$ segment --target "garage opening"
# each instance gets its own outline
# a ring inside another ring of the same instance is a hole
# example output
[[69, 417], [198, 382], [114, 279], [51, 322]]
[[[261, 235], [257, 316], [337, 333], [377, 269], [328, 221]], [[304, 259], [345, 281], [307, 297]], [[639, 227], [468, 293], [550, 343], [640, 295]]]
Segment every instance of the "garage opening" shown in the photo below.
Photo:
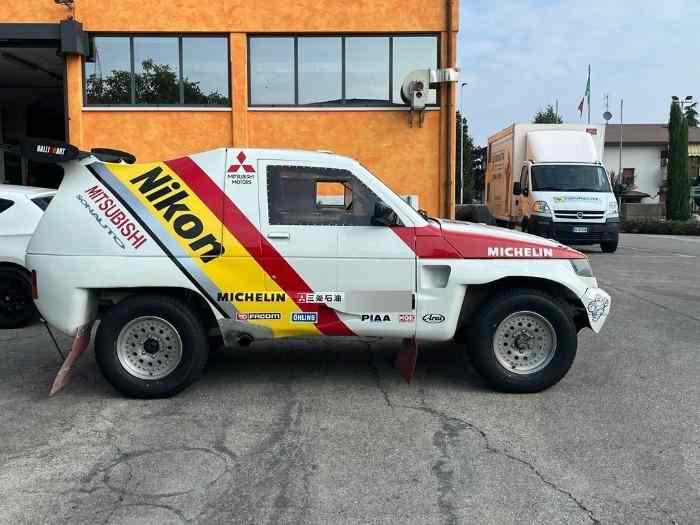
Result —
[[[57, 46], [51, 47], [39, 47], [29, 42], [14, 42], [10, 45], [4, 45], [0, 39], [0, 143], [17, 144], [24, 138], [45, 138], [63, 141], [67, 139], [65, 96], [65, 61]], [[57, 188], [63, 173], [60, 166], [32, 162], [10, 153], [0, 153], [0, 183]]]

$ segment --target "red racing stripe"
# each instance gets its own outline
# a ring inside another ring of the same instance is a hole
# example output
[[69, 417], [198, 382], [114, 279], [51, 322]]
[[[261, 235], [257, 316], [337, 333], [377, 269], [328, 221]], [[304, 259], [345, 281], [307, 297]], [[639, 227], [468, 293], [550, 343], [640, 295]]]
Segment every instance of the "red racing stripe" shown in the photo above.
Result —
[[[315, 325], [325, 335], [351, 336], [355, 335], [338, 317], [335, 311], [324, 305], [301, 303], [296, 300], [296, 293], [309, 293], [314, 292], [303, 279], [267, 240], [254, 225], [216, 183], [189, 156], [165, 162], [189, 187], [221, 222], [226, 228], [249, 252], [263, 269], [298, 306], [303, 311], [311, 312], [318, 311], [319, 322]], [[258, 250], [262, 247], [262, 254]]]

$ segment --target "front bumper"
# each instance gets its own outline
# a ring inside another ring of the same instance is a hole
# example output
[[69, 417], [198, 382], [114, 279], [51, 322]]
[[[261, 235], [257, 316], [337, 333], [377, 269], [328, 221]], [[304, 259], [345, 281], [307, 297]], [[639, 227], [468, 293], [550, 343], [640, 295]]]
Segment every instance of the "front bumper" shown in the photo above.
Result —
[[[604, 223], [572, 222], [554, 222], [551, 218], [532, 216], [528, 223], [528, 233], [556, 240], [566, 244], [586, 245], [589, 244], [599, 244], [603, 242], [617, 242], [619, 235], [619, 219], [608, 220]], [[587, 232], [575, 232], [574, 227], [587, 227]]]
[[581, 298], [583, 304], [586, 310], [591, 328], [595, 333], [599, 333], [603, 326], [610, 312], [611, 304], [611, 299], [610, 295], [600, 288], [588, 288], [585, 293]]

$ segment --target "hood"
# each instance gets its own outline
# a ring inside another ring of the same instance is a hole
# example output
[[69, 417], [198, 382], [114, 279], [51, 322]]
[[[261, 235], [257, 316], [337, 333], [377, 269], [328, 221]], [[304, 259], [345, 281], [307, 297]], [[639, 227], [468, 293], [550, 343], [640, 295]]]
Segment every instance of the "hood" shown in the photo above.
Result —
[[438, 219], [444, 239], [464, 258], [532, 259], [572, 259], [587, 258], [584, 254], [567, 246], [561, 244], [555, 241], [516, 231], [498, 227], [450, 220]]

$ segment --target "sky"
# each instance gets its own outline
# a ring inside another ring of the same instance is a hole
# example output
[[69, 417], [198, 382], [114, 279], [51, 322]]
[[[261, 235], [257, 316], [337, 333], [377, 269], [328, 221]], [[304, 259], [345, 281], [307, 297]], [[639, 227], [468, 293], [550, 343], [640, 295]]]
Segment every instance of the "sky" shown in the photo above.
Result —
[[536, 111], [558, 100], [560, 113], [565, 122], [586, 122], [586, 109], [581, 120], [577, 109], [585, 91], [588, 65], [591, 64], [591, 123], [603, 122], [604, 95], [608, 94], [613, 123], [619, 123], [621, 97], [624, 101], [624, 123], [667, 123], [671, 96], [693, 95], [700, 101], [700, 0], [461, 0], [458, 58], [462, 82], [468, 83], [462, 90], [464, 98], [458, 98], [477, 144], [485, 144], [488, 136], [513, 123], [530, 121]]

